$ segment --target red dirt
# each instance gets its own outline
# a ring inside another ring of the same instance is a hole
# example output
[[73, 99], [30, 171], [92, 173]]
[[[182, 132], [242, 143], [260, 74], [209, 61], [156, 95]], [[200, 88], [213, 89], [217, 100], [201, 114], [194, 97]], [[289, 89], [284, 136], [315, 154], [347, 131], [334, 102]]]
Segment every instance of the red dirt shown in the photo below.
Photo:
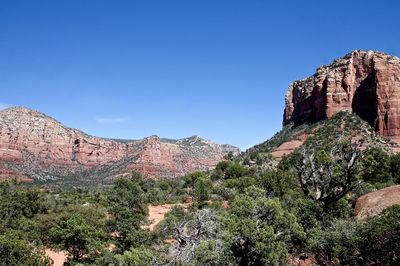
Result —
[[271, 153], [276, 159], [280, 160], [285, 156], [290, 154], [296, 149], [303, 145], [303, 144], [307, 139], [310, 136], [304, 133], [302, 133], [298, 135], [294, 137], [295, 138], [282, 144], [278, 147], [274, 149]]
[[185, 209], [187, 209], [190, 204], [184, 203], [186, 204], [172, 204], [156, 205], [158, 206], [153, 205], [149, 205], [149, 219], [152, 223], [148, 225], [143, 227], [143, 228], [147, 228], [151, 231], [153, 231], [156, 226], [157, 225], [165, 218], [165, 214], [172, 210], [175, 206], [180, 206], [184, 208]]
[[46, 249], [45, 251], [46, 255], [50, 257], [53, 261], [53, 266], [63, 266], [63, 263], [67, 260], [67, 256], [66, 252], [62, 251], [58, 252], [55, 251], [50, 249]]

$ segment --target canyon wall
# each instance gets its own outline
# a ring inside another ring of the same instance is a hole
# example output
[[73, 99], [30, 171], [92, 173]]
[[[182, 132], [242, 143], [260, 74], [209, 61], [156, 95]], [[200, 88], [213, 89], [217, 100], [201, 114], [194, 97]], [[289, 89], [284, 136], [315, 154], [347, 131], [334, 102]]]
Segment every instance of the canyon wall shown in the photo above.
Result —
[[400, 141], [400, 59], [380, 52], [356, 50], [342, 58], [336, 60], [331, 64], [318, 68], [315, 74], [303, 80], [296, 81], [291, 84], [286, 95], [284, 117], [283, 124], [293, 123], [297, 125], [305, 123], [310, 123], [329, 118], [341, 111], [346, 110], [355, 113], [365, 120], [383, 136], [387, 136], [398, 142]]
[[219, 145], [195, 136], [188, 138], [177, 140], [162, 139], [156, 136], [152, 136], [141, 140], [112, 140], [91, 136], [80, 131], [66, 127], [54, 119], [42, 113], [21, 107], [13, 107], [0, 112], [0, 179], [6, 179], [14, 177], [25, 180], [36, 179], [40, 180], [53, 179], [58, 179], [69, 175], [83, 172], [87, 175], [101, 175], [105, 178], [110, 178], [120, 175], [127, 175], [134, 171], [138, 171], [149, 178], [172, 177], [180, 176], [196, 170], [206, 170], [212, 168], [229, 152], [237, 154], [240, 150], [230, 145]]

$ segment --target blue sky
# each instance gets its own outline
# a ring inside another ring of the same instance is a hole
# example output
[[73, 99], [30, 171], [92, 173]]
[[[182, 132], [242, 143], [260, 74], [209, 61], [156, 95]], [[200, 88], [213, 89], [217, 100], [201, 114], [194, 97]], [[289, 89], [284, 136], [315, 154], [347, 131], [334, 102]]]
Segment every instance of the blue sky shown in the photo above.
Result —
[[78, 128], [90, 134], [105, 137], [134, 139], [156, 134], [162, 137], [175, 138], [197, 135], [222, 143], [234, 144], [244, 149], [267, 139], [280, 129], [284, 104], [284, 95], [290, 82], [311, 75], [317, 67], [356, 49], [380, 50], [400, 57], [400, 1], [290, 1], [182, 0], [110, 1], [98, 0], [40, 1], [0, 0], [0, 108], [11, 105], [20, 105], [39, 110], [57, 119], [68, 126]]

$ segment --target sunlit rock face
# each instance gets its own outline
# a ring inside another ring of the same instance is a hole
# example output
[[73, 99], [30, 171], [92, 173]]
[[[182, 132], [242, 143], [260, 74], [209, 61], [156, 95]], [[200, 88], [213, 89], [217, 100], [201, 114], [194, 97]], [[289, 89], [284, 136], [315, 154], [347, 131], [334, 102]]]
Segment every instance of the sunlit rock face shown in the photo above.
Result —
[[357, 199], [355, 206], [355, 217], [360, 220], [365, 220], [369, 218], [380, 214], [387, 208], [391, 206], [400, 204], [400, 185], [393, 186], [382, 189], [372, 192], [366, 194]]
[[0, 112], [0, 179], [16, 178], [28, 181], [32, 179], [44, 180], [61, 178], [73, 174], [85, 173], [86, 177], [92, 175], [97, 177], [110, 178], [120, 175], [126, 175], [135, 170], [150, 178], [171, 177], [180, 176], [198, 170], [206, 170], [212, 168], [229, 152], [237, 154], [239, 149], [229, 145], [219, 145], [207, 140], [202, 139], [196, 136], [178, 140], [161, 139], [157, 136], [153, 136], [140, 140], [111, 140], [88, 135], [81, 131], [66, 127], [54, 119], [49, 117], [42, 113], [21, 107], [13, 107]]
[[298, 125], [308, 122], [314, 122], [328, 118], [343, 110], [354, 112], [374, 127], [377, 132], [399, 142], [400, 136], [400, 59], [380, 52], [356, 50], [342, 58], [336, 60], [331, 64], [318, 68], [315, 74], [303, 80], [295, 81], [290, 85], [286, 95], [283, 125], [293, 122]]

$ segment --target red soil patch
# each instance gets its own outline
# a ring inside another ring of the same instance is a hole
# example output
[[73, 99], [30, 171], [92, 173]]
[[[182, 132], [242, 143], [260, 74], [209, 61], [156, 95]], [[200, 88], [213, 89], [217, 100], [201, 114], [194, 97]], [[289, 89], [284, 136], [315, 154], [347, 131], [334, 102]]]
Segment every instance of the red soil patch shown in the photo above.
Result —
[[64, 263], [67, 259], [67, 253], [63, 251], [57, 252], [53, 250], [49, 249], [46, 249], [45, 251], [46, 255], [52, 259], [53, 261], [53, 266], [63, 266]]
[[158, 206], [153, 205], [149, 205], [149, 219], [152, 223], [148, 225], [143, 227], [143, 228], [147, 228], [151, 231], [165, 218], [165, 214], [172, 210], [175, 206], [180, 206], [184, 208], [185, 209], [187, 209], [190, 204], [172, 204], [156, 205]]
[[310, 136], [304, 133], [302, 133], [298, 135], [294, 137], [295, 138], [282, 144], [278, 147], [274, 149], [271, 153], [276, 159], [280, 160], [285, 156], [290, 154], [296, 149], [303, 145], [303, 144], [307, 139]]
[[302, 258], [292, 255], [289, 255], [288, 262], [289, 265], [292, 266], [312, 266], [317, 265], [314, 257], [310, 257]]

